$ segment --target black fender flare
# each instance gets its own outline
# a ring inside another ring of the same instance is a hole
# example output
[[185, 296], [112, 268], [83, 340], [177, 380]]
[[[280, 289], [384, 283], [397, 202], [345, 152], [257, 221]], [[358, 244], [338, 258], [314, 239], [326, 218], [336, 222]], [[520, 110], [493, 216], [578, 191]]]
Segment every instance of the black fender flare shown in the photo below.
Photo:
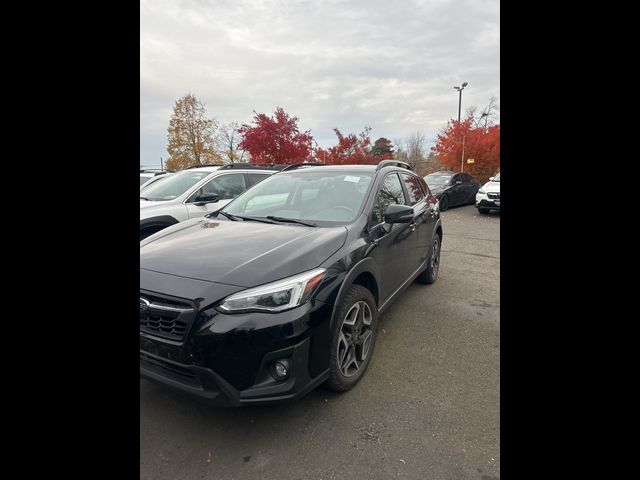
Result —
[[[377, 285], [379, 298], [380, 286], [380, 274], [374, 260], [370, 257], [366, 257], [358, 262], [349, 270], [340, 286], [333, 306], [330, 324], [330, 329], [332, 329], [336, 320], [337, 307], [340, 305], [348, 290], [353, 284], [354, 280], [362, 273], [368, 273], [372, 275]], [[377, 307], [379, 307], [381, 299], [376, 297]], [[376, 292], [371, 292], [374, 297], [376, 296]]]
[[[434, 237], [437, 233], [438, 227], [443, 232], [441, 233], [444, 234], [444, 230], [442, 227], [442, 223], [440, 218], [439, 217], [436, 221], [435, 225], [434, 225], [432, 237], [432, 243]], [[443, 235], [441, 237], [441, 241], [442, 241], [442, 237]]]
[[179, 223], [177, 219], [169, 215], [164, 215], [160, 216], [152, 217], [140, 220], [140, 229], [142, 229], [151, 226], [159, 225], [163, 225], [167, 227], [174, 224]]

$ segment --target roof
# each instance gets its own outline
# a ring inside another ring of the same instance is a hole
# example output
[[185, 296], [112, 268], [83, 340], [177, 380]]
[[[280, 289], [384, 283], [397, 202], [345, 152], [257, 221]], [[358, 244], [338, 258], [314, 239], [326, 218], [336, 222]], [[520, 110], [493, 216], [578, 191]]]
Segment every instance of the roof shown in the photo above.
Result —
[[433, 172], [425, 176], [434, 175], [453, 175], [460, 172], [448, 171], [440, 171], [436, 172]]
[[374, 172], [377, 165], [324, 165], [320, 164], [316, 166], [310, 165], [306, 165], [302, 168], [291, 169], [283, 171], [282, 173], [299, 172], [303, 171], [305, 172], [310, 171], [314, 172], [323, 171], [347, 171], [370, 172]]

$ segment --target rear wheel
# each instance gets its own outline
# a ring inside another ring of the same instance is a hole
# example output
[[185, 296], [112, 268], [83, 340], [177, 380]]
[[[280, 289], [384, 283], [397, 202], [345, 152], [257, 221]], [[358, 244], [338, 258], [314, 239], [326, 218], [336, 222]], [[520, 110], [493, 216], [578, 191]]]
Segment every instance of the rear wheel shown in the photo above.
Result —
[[370, 291], [361, 285], [352, 285], [338, 308], [336, 315], [336, 321], [332, 330], [332, 337], [329, 368], [330, 374], [325, 386], [335, 391], [345, 391], [350, 389], [362, 378], [371, 358], [375, 343], [378, 324], [376, 302]]
[[435, 235], [431, 251], [431, 254], [427, 262], [427, 267], [417, 278], [418, 281], [422, 283], [429, 284], [433, 283], [436, 281], [439, 270], [440, 258], [441, 243], [441, 239], [439, 235]]

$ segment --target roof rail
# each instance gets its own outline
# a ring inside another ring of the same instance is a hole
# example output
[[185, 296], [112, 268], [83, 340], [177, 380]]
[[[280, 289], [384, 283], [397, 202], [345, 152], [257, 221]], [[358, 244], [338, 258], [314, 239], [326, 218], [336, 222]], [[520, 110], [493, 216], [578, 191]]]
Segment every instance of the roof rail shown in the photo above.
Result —
[[270, 169], [268, 170], [274, 169], [274, 164], [265, 164], [261, 165], [259, 164], [243, 163], [237, 162], [239, 163], [230, 163], [226, 164], [220, 168], [220, 170], [235, 169]]
[[408, 163], [400, 161], [392, 160], [382, 160], [377, 166], [375, 170], [376, 171], [388, 166], [396, 166], [410, 170], [411, 170], [411, 166]]
[[327, 164], [321, 163], [299, 163], [297, 164], [293, 164], [287, 165], [280, 171], [285, 171], [292, 170], [303, 167], [308, 166], [323, 166]]
[[191, 169], [203, 167], [223, 167], [219, 164], [196, 164], [198, 165], [194, 165], [184, 168], [187, 169]]
[[175, 171], [168, 169], [163, 169], [165, 170], [157, 169], [140, 169], [140, 173], [154, 173], [159, 174], [168, 173], [172, 173]]

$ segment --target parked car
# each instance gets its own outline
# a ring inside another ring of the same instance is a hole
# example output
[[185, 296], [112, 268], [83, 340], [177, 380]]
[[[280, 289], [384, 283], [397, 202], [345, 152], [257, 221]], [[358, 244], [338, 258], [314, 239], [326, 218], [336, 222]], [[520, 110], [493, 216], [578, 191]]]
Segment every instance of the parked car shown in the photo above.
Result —
[[246, 191], [216, 213], [168, 227], [140, 243], [140, 375], [218, 405], [252, 405], [297, 399], [322, 383], [339, 392], [352, 388], [362, 377], [372, 357], [381, 314], [415, 279], [428, 284], [437, 280], [443, 232], [436, 198], [430, 192], [423, 178], [404, 168], [402, 162], [384, 161], [377, 165], [291, 166]]
[[140, 240], [166, 227], [186, 220], [203, 216], [224, 206], [239, 194], [278, 170], [267, 167], [257, 167], [247, 164], [236, 164], [221, 166], [198, 166], [174, 173], [169, 177], [150, 186], [141, 191], [140, 200]]
[[466, 173], [458, 173], [450, 171], [442, 171], [430, 174], [424, 177], [424, 178], [432, 193], [439, 199], [441, 211], [445, 211], [451, 207], [474, 203], [475, 197], [480, 185], [472, 176]]
[[484, 214], [493, 209], [500, 210], [500, 172], [494, 177], [490, 177], [489, 181], [478, 190], [475, 201], [476, 207], [480, 213]]
[[140, 169], [140, 190], [149, 185], [171, 173], [171, 172], [165, 170], [155, 169]]

